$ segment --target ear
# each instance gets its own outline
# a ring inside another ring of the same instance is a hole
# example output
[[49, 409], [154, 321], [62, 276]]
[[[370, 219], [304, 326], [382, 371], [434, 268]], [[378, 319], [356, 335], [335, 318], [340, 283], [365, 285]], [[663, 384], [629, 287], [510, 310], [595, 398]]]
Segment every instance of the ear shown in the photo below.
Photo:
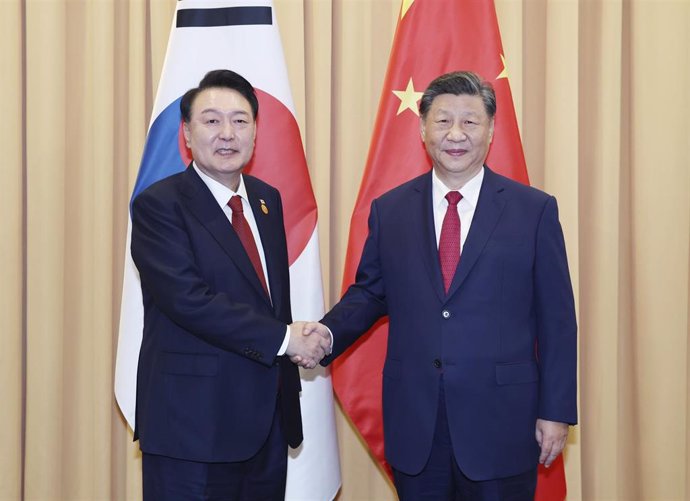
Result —
[[191, 132], [188, 123], [183, 121], [183, 132], [185, 140], [185, 145], [186, 143], [187, 148], [190, 148], [190, 138]]
[[491, 143], [493, 139], [494, 131], [495, 120], [493, 118], [490, 123], [489, 138], [489, 143]]
[[420, 128], [420, 133], [422, 141], [425, 142], [425, 121], [423, 117], [420, 117], [420, 122], [419, 120]]

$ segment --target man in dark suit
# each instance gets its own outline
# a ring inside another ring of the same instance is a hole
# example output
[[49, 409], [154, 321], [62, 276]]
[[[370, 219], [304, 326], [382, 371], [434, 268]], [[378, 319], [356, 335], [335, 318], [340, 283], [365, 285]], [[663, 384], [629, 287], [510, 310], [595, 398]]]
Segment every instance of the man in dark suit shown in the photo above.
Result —
[[253, 87], [241, 76], [227, 69], [209, 72], [198, 86], [185, 94], [180, 103], [185, 138], [194, 160], [187, 170], [152, 185], [135, 199], [132, 206], [132, 255], [140, 273], [144, 305], [144, 332], [138, 368], [135, 438], [139, 439], [143, 457], [144, 500], [151, 501], [219, 499], [226, 500], [275, 500], [284, 498], [287, 462], [287, 446], [296, 447], [303, 441], [299, 403], [300, 380], [297, 367], [286, 357], [299, 355], [310, 366], [320, 359], [330, 344], [317, 336], [302, 336], [302, 324], [291, 324], [288, 259], [281, 200], [277, 190], [256, 178], [241, 173], [253, 155], [258, 103]]
[[306, 332], [333, 333], [333, 353], [321, 363], [328, 364], [382, 317], [389, 315], [388, 347], [383, 372], [383, 403], [385, 450], [401, 500], [525, 501], [533, 499], [538, 461], [549, 466], [565, 446], [569, 424], [576, 423], [576, 322], [565, 248], [554, 197], [499, 175], [484, 165], [493, 134], [496, 103], [492, 86], [471, 72], [458, 72], [440, 76], [429, 85], [420, 102], [421, 135], [434, 169], [386, 193], [372, 203], [367, 237], [354, 283], [320, 324], [307, 324]]

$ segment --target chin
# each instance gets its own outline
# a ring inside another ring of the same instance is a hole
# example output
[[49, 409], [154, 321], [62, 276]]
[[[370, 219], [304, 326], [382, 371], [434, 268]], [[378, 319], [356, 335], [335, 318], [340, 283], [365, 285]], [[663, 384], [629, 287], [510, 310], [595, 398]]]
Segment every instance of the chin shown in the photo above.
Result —
[[243, 167], [243, 165], [224, 165], [219, 167], [218, 171], [227, 174], [231, 174], [236, 173], [241, 171]]

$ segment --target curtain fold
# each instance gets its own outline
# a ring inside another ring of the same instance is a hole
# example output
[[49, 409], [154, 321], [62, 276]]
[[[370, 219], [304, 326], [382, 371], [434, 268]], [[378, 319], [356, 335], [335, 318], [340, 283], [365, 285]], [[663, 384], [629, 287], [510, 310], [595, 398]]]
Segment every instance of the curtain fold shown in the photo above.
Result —
[[15, 0], [3, 6], [4, 13], [0, 18], [0, 30], [3, 34], [4, 43], [0, 44], [0, 60], [4, 63], [0, 76], [0, 87], [4, 94], [4, 99], [0, 100], [0, 115], [3, 119], [0, 137], [0, 149], [3, 153], [3, 159], [0, 163], [0, 212], [1, 216], [0, 251], [0, 335], [0, 393], [3, 397], [2, 424], [0, 430], [0, 499], [20, 499], [22, 486], [23, 442], [23, 384], [24, 365], [23, 308], [24, 252], [25, 248], [23, 224], [24, 208], [23, 130], [24, 116], [22, 105], [23, 71], [23, 50], [22, 29], [24, 16], [21, 1]]
[[[619, 309], [620, 282], [626, 274], [621, 268], [621, 224], [626, 212], [621, 205], [623, 196], [621, 183], [625, 174], [621, 167], [624, 133], [621, 129], [623, 78], [622, 1], [599, 4], [587, 3], [581, 7], [581, 22], [596, 28], [595, 36], [582, 37], [580, 44], [581, 53], [579, 103], [580, 116], [591, 118], [579, 121], [579, 143], [589, 145], [582, 151], [579, 173], [580, 194], [579, 199], [579, 219], [584, 223], [581, 236], [586, 245], [580, 245], [581, 277], [587, 277], [582, 282], [580, 298], [580, 331], [587, 334], [586, 342], [581, 341], [581, 360], [592, 366], [600, 367], [601, 371], [581, 371], [581, 388], [587, 387], [592, 400], [624, 403], [619, 391], [620, 385], [625, 382], [625, 359], [620, 357], [620, 347], [612, 346], [609, 334], [617, 331], [620, 323], [618, 315], [611, 315]], [[595, 436], [608, 437], [612, 445], [582, 464], [582, 476], [586, 471], [591, 480], [590, 485], [585, 491], [586, 496], [594, 492], [610, 496], [616, 496], [615, 481], [606, 480], [605, 471], [613, 480], [631, 469], [624, 456], [619, 456], [618, 430], [621, 416], [618, 406], [613, 406], [605, 415], [592, 416], [587, 407], [583, 409], [583, 426], [597, 433], [582, 433], [582, 448], [585, 453], [597, 449]]]
[[[42, 5], [33, 3], [26, 4], [25, 35], [26, 50], [25, 115], [26, 139], [26, 250], [27, 271], [24, 285], [26, 297], [26, 391], [24, 488], [27, 499], [36, 500], [63, 493], [62, 483], [67, 480], [62, 464], [62, 451], [68, 449], [65, 441], [70, 439], [68, 419], [74, 406], [69, 405], [76, 395], [70, 387], [71, 379], [65, 384], [63, 371], [75, 359], [75, 353], [64, 349], [65, 303], [69, 301], [65, 295], [65, 188], [67, 145], [65, 115], [67, 104], [66, 70], [67, 4], [56, 2]], [[75, 453], [80, 453], [79, 443], [74, 443]]]
[[[571, 434], [565, 460], [570, 501], [681, 501], [690, 497], [690, 345], [690, 48], [690, 2], [679, 0], [495, 0], [531, 183], [557, 196], [576, 296], [580, 333], [580, 425]], [[4, 0], [0, 17], [2, 115], [0, 206], [2, 218], [0, 248], [0, 393], [4, 397], [0, 434], [0, 500], [137, 500], [141, 498], [140, 453], [114, 402], [112, 387], [128, 208], [166, 47], [176, 0]], [[338, 301], [351, 212], [361, 179], [401, 1], [397, 0], [274, 0], [299, 122], [320, 214], [319, 225], [327, 307]], [[345, 415], [337, 414], [343, 482], [339, 500], [393, 500], [394, 490], [365, 449]]]

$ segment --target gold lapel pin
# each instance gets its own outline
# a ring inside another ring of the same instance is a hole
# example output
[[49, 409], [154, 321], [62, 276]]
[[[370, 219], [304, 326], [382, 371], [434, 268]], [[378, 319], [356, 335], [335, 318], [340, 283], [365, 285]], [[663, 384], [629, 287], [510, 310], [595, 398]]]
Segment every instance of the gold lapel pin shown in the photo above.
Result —
[[269, 211], [264, 200], [263, 199], [259, 199], [261, 205], [261, 209], [264, 214], [268, 214]]

